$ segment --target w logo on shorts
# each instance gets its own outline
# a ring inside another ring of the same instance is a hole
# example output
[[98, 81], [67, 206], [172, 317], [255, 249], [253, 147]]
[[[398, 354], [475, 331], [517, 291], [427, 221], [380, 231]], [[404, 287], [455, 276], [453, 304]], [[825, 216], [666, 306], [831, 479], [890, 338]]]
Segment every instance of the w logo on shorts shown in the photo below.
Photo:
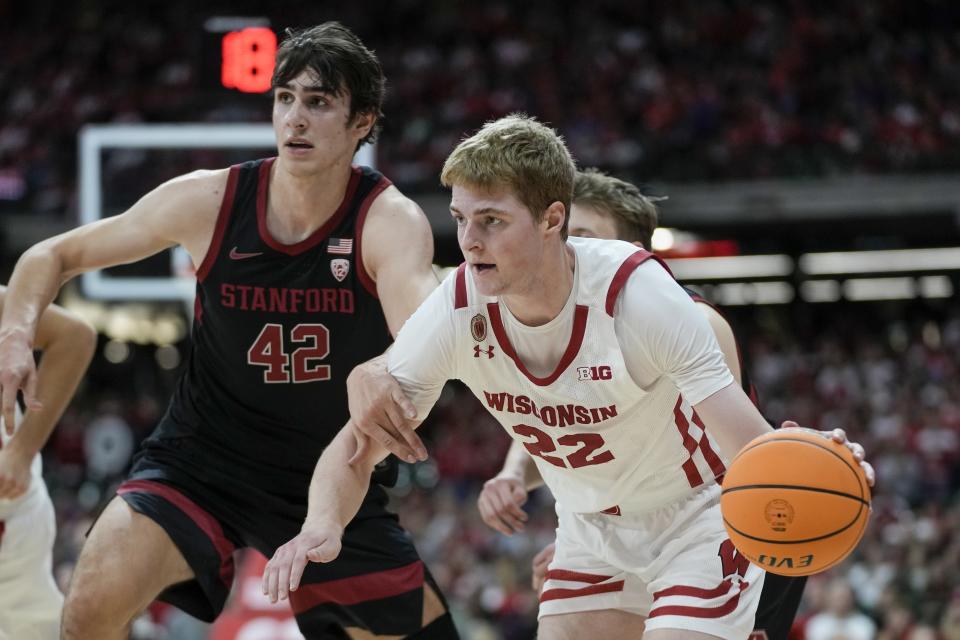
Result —
[[728, 538], [721, 543], [718, 555], [720, 557], [722, 566], [722, 574], [726, 579], [736, 575], [742, 579], [745, 575], [750, 564], [750, 560], [738, 552], [731, 541]]

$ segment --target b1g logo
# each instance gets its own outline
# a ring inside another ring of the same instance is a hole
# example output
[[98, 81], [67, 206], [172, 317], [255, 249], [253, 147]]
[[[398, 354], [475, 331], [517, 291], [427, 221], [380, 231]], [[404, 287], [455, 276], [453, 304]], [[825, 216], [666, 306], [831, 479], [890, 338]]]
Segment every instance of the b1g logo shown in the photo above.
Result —
[[577, 370], [578, 380], [582, 381], [589, 380], [608, 380], [612, 379], [612, 370], [610, 366], [604, 365], [599, 366], [587, 367], [578, 367]]

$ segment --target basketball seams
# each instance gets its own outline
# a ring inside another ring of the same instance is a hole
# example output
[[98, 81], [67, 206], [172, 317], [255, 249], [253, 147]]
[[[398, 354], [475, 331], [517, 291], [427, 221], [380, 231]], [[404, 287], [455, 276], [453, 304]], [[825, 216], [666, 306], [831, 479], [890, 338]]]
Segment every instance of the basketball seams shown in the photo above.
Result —
[[[818, 448], [831, 454], [841, 461], [854, 475], [861, 493], [860, 500], [866, 502], [870, 502], [864, 499], [864, 484], [861, 478], [861, 473], [856, 469], [842, 456], [829, 447], [817, 442], [798, 437], [793, 437], [778, 435], [777, 439], [766, 439], [751, 445], [739, 452], [730, 466], [732, 468], [737, 460], [746, 453], [766, 444], [774, 444], [782, 442], [796, 442]], [[725, 479], [730, 477], [729, 469]]]
[[869, 506], [869, 502], [857, 496], [844, 492], [823, 488], [803, 485], [769, 484], [754, 484], [750, 485], [741, 485], [722, 490], [721, 495], [751, 489], [781, 489], [814, 492], [828, 494], [846, 498], [858, 502], [862, 505]]
[[[725, 517], [723, 522], [728, 526], [730, 530], [745, 538], [760, 542], [772, 544], [783, 545], [801, 544], [822, 541], [836, 536], [844, 532], [853, 526], [860, 520], [864, 513], [864, 506], [861, 504], [854, 518], [847, 524], [842, 527], [831, 532], [817, 537], [797, 540], [777, 540], [753, 536], [742, 531], [733, 526]], [[859, 542], [859, 535], [854, 545]], [[853, 548], [851, 546], [848, 550]]]

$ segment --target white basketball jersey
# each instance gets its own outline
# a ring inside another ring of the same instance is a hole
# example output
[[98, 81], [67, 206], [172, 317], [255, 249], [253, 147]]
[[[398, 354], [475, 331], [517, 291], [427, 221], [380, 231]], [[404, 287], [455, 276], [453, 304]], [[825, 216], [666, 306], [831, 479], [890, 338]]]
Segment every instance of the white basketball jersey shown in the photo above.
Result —
[[614, 328], [614, 311], [619, 293], [636, 268], [655, 256], [626, 243], [573, 241], [579, 273], [576, 283], [573, 331], [556, 370], [542, 378], [531, 374], [517, 355], [504, 329], [503, 310], [496, 298], [479, 295], [470, 274], [462, 264], [455, 276], [453, 301], [458, 338], [455, 354], [458, 376], [507, 430], [533, 457], [544, 480], [564, 508], [573, 512], [597, 512], [620, 508], [634, 512], [658, 508], [714, 481], [725, 469], [715, 446], [671, 379], [663, 375], [647, 388], [638, 387], [628, 372]]
[[[11, 513], [16, 506], [29, 500], [42, 492], [46, 493], [42, 477], [42, 465], [40, 453], [35, 455], [31, 465], [31, 474], [30, 485], [26, 492], [20, 497], [13, 499], [6, 499], [0, 498], [0, 520], [5, 519], [8, 514]], [[3, 429], [3, 421], [0, 417], [0, 445], [6, 446], [13, 436], [7, 436], [5, 427]], [[23, 419], [19, 406], [16, 407], [16, 424], [14, 433], [19, 429]]]

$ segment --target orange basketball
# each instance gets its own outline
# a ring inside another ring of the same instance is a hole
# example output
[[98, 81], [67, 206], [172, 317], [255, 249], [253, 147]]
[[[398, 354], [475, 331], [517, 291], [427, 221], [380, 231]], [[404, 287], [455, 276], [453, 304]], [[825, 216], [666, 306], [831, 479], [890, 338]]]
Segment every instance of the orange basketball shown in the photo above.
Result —
[[774, 573], [791, 576], [808, 575], [822, 571], [840, 562], [855, 548], [866, 528], [870, 512], [870, 490], [861, 467], [847, 447], [813, 430], [793, 428], [780, 430], [755, 438], [734, 459], [722, 482], [721, 508], [727, 533], [738, 551], [762, 568]]

